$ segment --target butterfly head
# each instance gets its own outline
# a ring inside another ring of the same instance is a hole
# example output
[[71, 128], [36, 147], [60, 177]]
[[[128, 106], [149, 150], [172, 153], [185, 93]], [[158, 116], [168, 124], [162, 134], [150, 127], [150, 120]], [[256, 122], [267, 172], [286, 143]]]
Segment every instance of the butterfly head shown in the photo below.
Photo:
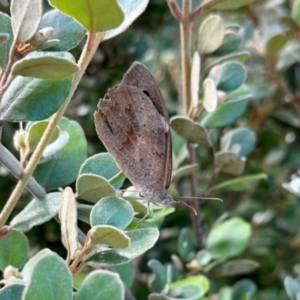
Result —
[[142, 196], [150, 202], [159, 203], [163, 204], [163, 206], [169, 206], [174, 204], [177, 203], [171, 195], [170, 196], [167, 190], [160, 191], [146, 190], [146, 191], [144, 190], [142, 194]]

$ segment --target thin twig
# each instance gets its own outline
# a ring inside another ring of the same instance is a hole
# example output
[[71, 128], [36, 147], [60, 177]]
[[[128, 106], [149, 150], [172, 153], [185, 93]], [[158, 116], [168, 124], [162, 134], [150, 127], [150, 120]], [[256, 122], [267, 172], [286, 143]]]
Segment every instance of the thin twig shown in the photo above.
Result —
[[167, 3], [169, 7], [171, 13], [174, 17], [175, 19], [180, 20], [181, 20], [182, 16], [182, 13], [179, 7], [178, 6], [177, 2], [173, 0], [167, 0]]

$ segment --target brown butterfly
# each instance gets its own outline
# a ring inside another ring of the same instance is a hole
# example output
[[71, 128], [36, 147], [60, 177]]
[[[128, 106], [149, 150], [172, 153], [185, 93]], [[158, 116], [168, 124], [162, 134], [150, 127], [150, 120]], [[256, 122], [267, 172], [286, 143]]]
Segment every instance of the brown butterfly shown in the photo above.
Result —
[[169, 119], [164, 100], [157, 84], [152, 75], [142, 63], [135, 61], [125, 74], [121, 83], [113, 88], [109, 89], [104, 98], [99, 100], [98, 110], [94, 113], [96, 128], [99, 137], [109, 152], [112, 154], [120, 168], [126, 175], [145, 199], [152, 202], [160, 203], [166, 206], [175, 203], [173, 197], [169, 195], [167, 190], [170, 184], [172, 171], [172, 155], [171, 138], [169, 126]]

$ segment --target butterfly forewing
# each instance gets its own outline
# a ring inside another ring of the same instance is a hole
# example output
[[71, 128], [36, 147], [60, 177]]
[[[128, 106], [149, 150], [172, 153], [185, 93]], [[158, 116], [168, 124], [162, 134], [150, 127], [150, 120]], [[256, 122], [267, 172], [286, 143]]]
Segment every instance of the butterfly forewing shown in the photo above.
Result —
[[125, 74], [122, 81], [122, 84], [126, 84], [132, 86], [134, 86], [138, 88], [148, 95], [154, 106], [159, 114], [161, 115], [165, 122], [165, 159], [163, 167], [165, 175], [164, 176], [164, 185], [166, 189], [169, 187], [171, 179], [172, 173], [172, 151], [171, 136], [169, 128], [169, 120], [168, 113], [166, 109], [164, 100], [160, 91], [159, 87], [151, 73], [146, 69], [144, 65], [139, 62], [134, 62], [127, 72]]
[[114, 157], [117, 163], [137, 189], [142, 192], [146, 190], [165, 190], [165, 169], [162, 167], [165, 163], [167, 145], [168, 141], [166, 138], [164, 121], [159, 112], [155, 109], [152, 101], [147, 95], [137, 87], [122, 84], [110, 90], [99, 103], [98, 110], [95, 114], [96, 129], [99, 137], [107, 149]]

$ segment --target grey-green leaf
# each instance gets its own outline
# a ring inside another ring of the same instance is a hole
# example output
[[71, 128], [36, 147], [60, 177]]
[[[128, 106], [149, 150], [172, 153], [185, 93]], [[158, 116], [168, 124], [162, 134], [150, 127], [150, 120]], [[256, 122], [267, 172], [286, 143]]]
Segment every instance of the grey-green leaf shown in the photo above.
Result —
[[12, 28], [13, 26], [14, 39], [18, 42], [25, 42], [29, 40], [36, 32], [41, 19], [42, 13], [42, 1], [38, 0], [12, 0], [11, 4]]
[[77, 178], [76, 185], [77, 197], [93, 203], [95, 203], [99, 200], [104, 197], [110, 196], [114, 196], [116, 193], [114, 188], [109, 182], [106, 178], [97, 175], [91, 174], [82, 174]]
[[216, 224], [209, 233], [206, 240], [206, 248], [215, 258], [224, 257], [231, 257], [240, 254], [246, 247], [250, 239], [251, 233], [251, 227], [249, 223], [238, 217], [235, 217]]
[[219, 152], [215, 154], [215, 161], [214, 159], [215, 167], [217, 168], [221, 171], [228, 174], [235, 175], [239, 175], [243, 172], [244, 168], [244, 161], [242, 158], [231, 152]]
[[86, 30], [76, 21], [72, 18], [55, 9], [53, 9], [45, 14], [42, 18], [39, 28], [40, 29], [47, 27], [53, 27], [54, 31], [53, 39], [58, 39], [60, 42], [53, 47], [51, 47], [51, 51], [68, 51], [76, 47], [80, 42], [86, 34]]
[[23, 298], [25, 300], [37, 299], [50, 300], [57, 300], [59, 294], [60, 299], [69, 300], [73, 300], [72, 291], [72, 276], [70, 271], [65, 261], [55, 253], [49, 251], [46, 254], [37, 258], [29, 274], [28, 283], [24, 291]]
[[85, 160], [87, 156], [87, 142], [83, 130], [79, 124], [66, 118], [62, 118], [59, 123], [59, 127], [62, 131], [66, 131], [69, 136], [69, 140], [67, 144], [63, 147], [55, 158], [44, 163], [38, 165], [33, 175], [36, 180], [47, 190], [52, 190], [69, 184], [76, 180], [80, 167]]
[[59, 209], [62, 197], [62, 193], [56, 192], [48, 194], [43, 198], [34, 198], [19, 214], [14, 217], [10, 223], [10, 226], [20, 231], [27, 231], [32, 228], [32, 227], [46, 222], [56, 215], [58, 214]]
[[21, 284], [17, 283], [13, 284], [10, 284], [5, 286], [1, 289], [0, 290], [0, 299], [5, 300], [21, 300], [23, 291], [25, 287], [25, 285], [20, 283]]
[[4, 120], [12, 122], [29, 121], [34, 121], [46, 119], [56, 112], [64, 101], [69, 93], [73, 78], [69, 77], [63, 80], [48, 80], [26, 77], [18, 76], [9, 87], [4, 94], [0, 106], [0, 112]]
[[21, 75], [27, 77], [31, 77], [43, 79], [60, 80], [65, 78], [77, 72], [79, 68], [77, 64], [73, 62], [73, 56], [70, 54], [67, 55], [71, 58], [63, 58], [60, 56], [60, 52], [54, 52], [50, 54], [41, 52], [35, 57], [31, 56], [27, 56], [21, 60], [15, 63], [12, 69], [12, 75]]
[[130, 223], [133, 219], [134, 213], [132, 206], [126, 201], [121, 198], [115, 197], [105, 197], [94, 206], [91, 212], [90, 218], [91, 218], [90, 222], [92, 226], [99, 225], [110, 225], [118, 228], [122, 230], [126, 228]]
[[13, 34], [11, 22], [11, 18], [7, 15], [1, 12], [0, 13], [0, 32], [3, 33], [8, 34], [9, 36], [8, 40], [4, 43], [0, 45], [0, 54], [1, 52], [0, 59], [0, 67], [2, 70], [6, 67], [8, 60], [10, 50], [13, 40]]
[[173, 117], [170, 122], [170, 125], [172, 129], [190, 143], [194, 143], [206, 146], [210, 146], [210, 142], [209, 137], [204, 127], [194, 122], [190, 119], [186, 117], [182, 117], [176, 116], [178, 117]]
[[97, 300], [124, 300], [125, 294], [124, 287], [119, 275], [105, 270], [98, 270], [92, 272], [85, 278], [76, 295], [76, 300], [92, 300], [90, 299]]
[[256, 142], [256, 136], [254, 132], [246, 127], [241, 127], [228, 131], [221, 139], [221, 150], [223, 151], [227, 151], [232, 152], [240, 156], [246, 156], [250, 154], [254, 149]]
[[159, 231], [155, 228], [146, 228], [142, 229], [138, 229], [127, 232], [127, 236], [129, 237], [131, 242], [129, 247], [125, 249], [109, 249], [105, 250], [101, 249], [96, 253], [94, 253], [86, 258], [86, 263], [91, 266], [100, 267], [104, 267], [122, 264], [130, 261], [139, 256], [148, 250], [153, 247], [159, 236]]
[[205, 54], [211, 53], [213, 52], [221, 46], [224, 36], [224, 25], [222, 20], [219, 16], [215, 15], [210, 15], [204, 19], [201, 24], [199, 28], [198, 35], [198, 49], [200, 53]]
[[118, 2], [121, 8], [124, 13], [124, 19], [122, 23], [117, 27], [113, 29], [106, 31], [104, 39], [105, 40], [112, 38], [116, 36], [124, 31], [143, 13], [147, 6], [149, 2], [149, 0], [119, 0]]
[[122, 231], [113, 226], [107, 225], [98, 225], [94, 226], [88, 231], [87, 236], [87, 240], [86, 244], [91, 244], [95, 245], [98, 244], [102, 244], [106, 245], [110, 247], [117, 248], [121, 249], [128, 248], [130, 244], [130, 238]]
[[4, 236], [0, 238], [0, 269], [3, 271], [7, 266], [11, 265], [17, 268], [22, 268], [26, 261], [29, 251], [29, 242], [26, 236], [21, 232], [14, 230], [12, 230]]
[[[118, 174], [119, 174], [120, 170], [112, 156], [108, 153], [101, 153], [99, 154], [98, 154], [88, 158], [83, 164], [80, 169], [79, 175], [80, 174], [93, 174], [101, 176], [105, 178], [110, 181], [112, 179]], [[115, 181], [114, 180], [113, 186], [117, 189], [121, 187], [124, 181], [124, 177], [119, 177], [119, 180]]]

